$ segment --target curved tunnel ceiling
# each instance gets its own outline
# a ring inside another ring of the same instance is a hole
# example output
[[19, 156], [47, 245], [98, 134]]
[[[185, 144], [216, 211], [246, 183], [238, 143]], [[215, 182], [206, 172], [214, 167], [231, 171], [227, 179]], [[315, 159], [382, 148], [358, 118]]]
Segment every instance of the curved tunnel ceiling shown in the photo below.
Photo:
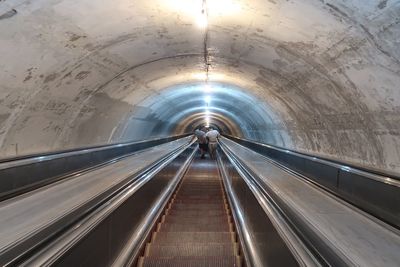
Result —
[[1, 156], [5, 157], [81, 146], [133, 140], [140, 140], [190, 131], [200, 123], [205, 115], [204, 84], [207, 79], [212, 88], [209, 110], [210, 122], [232, 134], [267, 143], [399, 174], [400, 170], [400, 89], [400, 1], [341, 0], [268, 0], [206, 0], [207, 26], [202, 28], [198, 24], [202, 0], [160, 0], [146, 1], [118, 0], [109, 2], [97, 0], [68, 1], [64, 0], [0, 1], [0, 95], [0, 134]]

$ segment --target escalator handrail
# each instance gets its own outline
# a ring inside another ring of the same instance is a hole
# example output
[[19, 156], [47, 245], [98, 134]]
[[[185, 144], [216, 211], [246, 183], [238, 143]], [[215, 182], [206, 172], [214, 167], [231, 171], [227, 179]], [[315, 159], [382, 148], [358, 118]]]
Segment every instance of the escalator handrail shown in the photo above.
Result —
[[400, 177], [390, 174], [383, 173], [379, 171], [369, 170], [352, 164], [348, 164], [341, 162], [320, 157], [306, 154], [295, 151], [288, 149], [275, 146], [255, 141], [237, 137], [232, 136], [224, 134], [225, 137], [232, 140], [239, 140], [240, 142], [244, 142], [267, 148], [292, 155], [301, 158], [316, 162], [339, 169], [339, 170], [347, 172], [352, 173], [383, 183], [398, 187], [400, 187]]
[[[232, 164], [251, 190], [272, 223], [276, 228], [278, 233], [292, 253], [300, 265], [301, 266], [324, 266], [326, 263], [324, 259], [312, 248], [307, 244], [304, 241], [293, 228], [288, 221], [288, 219], [284, 212], [280, 209], [278, 205], [259, 184], [253, 176], [246, 169], [225, 144], [220, 142], [221, 149], [227, 156], [231, 164]], [[252, 262], [252, 256], [248, 255], [254, 253], [254, 251], [248, 243], [253, 241], [249, 240], [243, 242], [247, 248], [243, 251], [247, 252], [247, 261]], [[237, 212], [235, 196], [227, 190], [232, 202], [232, 208], [235, 213]], [[245, 227], [243, 224], [241, 227]]]
[[[237, 160], [248, 173], [252, 180], [258, 183], [260, 189], [274, 201], [291, 227], [309, 248], [313, 251], [315, 256], [322, 259], [328, 266], [351, 266], [356, 265], [363, 255], [371, 257], [375, 264], [383, 264], [379, 260], [384, 258], [375, 252], [377, 248], [374, 244], [374, 242], [385, 244], [392, 246], [396, 249], [399, 234], [398, 230], [368, 214], [335, 196], [328, 193], [321, 188], [306, 180], [301, 181], [300, 184], [304, 184], [309, 186], [316, 190], [317, 194], [324, 197], [314, 199], [311, 201], [319, 200], [319, 203], [324, 203], [324, 198], [333, 205], [329, 212], [321, 212], [321, 214], [329, 214], [323, 217], [321, 221], [317, 215], [313, 221], [313, 214], [307, 211], [299, 209], [295, 203], [287, 199], [296, 199], [283, 192], [282, 188], [276, 187], [268, 182], [268, 175], [260, 170], [268, 171], [268, 168], [258, 168], [250, 163], [245, 158], [237, 157]], [[337, 205], [343, 205], [344, 210], [347, 210], [350, 215], [353, 211], [358, 219], [352, 221], [349, 218], [345, 220], [338, 220], [339, 227], [335, 227], [334, 223]], [[359, 249], [355, 249], [354, 254], [349, 252], [356, 247], [356, 242], [349, 242], [357, 240], [361, 233], [366, 237], [363, 248], [366, 248], [365, 253], [357, 253], [363, 251]], [[350, 226], [357, 226], [363, 223], [364, 219], [371, 220], [371, 231], [367, 228], [361, 226], [359, 230]], [[389, 258], [385, 261], [398, 261], [397, 254], [387, 253], [391, 250], [383, 250]], [[369, 233], [376, 231], [383, 234], [381, 239], [377, 236], [377, 238], [368, 241]], [[237, 150], [224, 143], [223, 145], [232, 151], [237, 151], [239, 154], [241, 149], [250, 150], [237, 144]], [[330, 231], [332, 229], [342, 229], [340, 225], [349, 230], [337, 231], [341, 235], [335, 235], [335, 231]], [[260, 159], [264, 158], [267, 165], [272, 164], [264, 156], [259, 155]], [[292, 181], [297, 181], [294, 176]], [[378, 257], [372, 257], [376, 253]], [[236, 157], [232, 153], [231, 157]], [[352, 244], [351, 248], [347, 244]], [[321, 222], [322, 228], [320, 226], [319, 222]], [[278, 183], [279, 185], [286, 186]]]
[[[59, 254], [51, 255], [46, 252], [51, 250], [45, 248], [43, 253], [42, 248], [47, 246], [60, 248], [57, 245], [61, 244], [57, 240], [61, 234], [69, 230], [75, 230], [79, 232], [76, 238], [80, 236], [82, 237], [87, 233], [90, 228], [81, 227], [81, 222], [82, 224], [90, 213], [94, 217], [90, 217], [95, 220], [91, 225], [93, 226], [95, 222], [99, 223], [100, 221], [97, 213], [92, 214], [98, 208], [103, 205], [106, 207], [117, 207], [110, 202], [117, 196], [123, 193], [128, 187], [132, 187], [133, 192], [138, 189], [144, 184], [143, 181], [147, 181], [168, 163], [193, 143], [192, 141], [180, 146], [139, 172], [126, 183], [124, 183], [116, 189], [111, 192], [105, 193], [105, 196], [100, 200], [87, 207], [81, 207], [74, 211], [74, 217], [70, 220], [71, 222], [55, 232], [49, 232], [44, 235], [48, 237], [43, 240], [35, 240], [36, 244], [25, 250], [18, 251], [18, 247], [15, 252], [13, 247], [5, 251], [8, 255], [12, 249], [14, 251], [11, 253], [19, 256], [13, 258], [6, 264], [3, 266], [13, 266], [17, 263], [20, 263], [28, 258], [32, 256], [36, 259], [34, 255], [38, 254], [40, 258], [49, 260], [54, 256], [60, 256]], [[59, 252], [68, 247], [69, 243], [64, 245]], [[69, 240], [72, 242], [80, 240], [78, 239]], [[20, 239], [18, 243], [24, 242], [25, 241]], [[25, 265], [30, 267], [30, 264]]]
[[10, 158], [0, 159], [0, 170], [17, 167], [24, 165], [34, 164], [35, 163], [52, 160], [61, 158], [66, 157], [74, 156], [91, 153], [99, 151], [106, 150], [119, 147], [123, 147], [138, 144], [142, 144], [170, 139], [174, 140], [188, 136], [192, 134], [184, 134], [168, 137], [162, 138], [158, 138], [132, 142], [120, 143], [105, 145], [82, 147], [74, 149], [60, 150], [47, 153], [41, 153]]
[[167, 142], [172, 142], [184, 138], [188, 138], [187, 135], [155, 139], [145, 141], [117, 144], [78, 150], [64, 153], [49, 154], [48, 156], [38, 156], [30, 158], [2, 163], [0, 163], [0, 202], [62, 180], [75, 177], [97, 168], [111, 164], [138, 153]]
[[123, 266], [125, 267], [132, 266], [134, 262], [140, 255], [141, 250], [146, 243], [146, 237], [150, 234], [153, 227], [157, 221], [160, 217], [165, 208], [168, 203], [168, 201], [175, 192], [182, 178], [189, 167], [198, 149], [194, 149], [192, 153], [188, 157], [179, 170], [171, 180], [173, 181], [170, 185], [158, 199], [156, 203], [153, 207], [152, 212], [143, 219], [143, 223], [140, 229], [137, 229], [134, 234], [132, 239], [127, 243], [130, 244], [122, 252], [112, 265], [114, 267], [118, 267]]

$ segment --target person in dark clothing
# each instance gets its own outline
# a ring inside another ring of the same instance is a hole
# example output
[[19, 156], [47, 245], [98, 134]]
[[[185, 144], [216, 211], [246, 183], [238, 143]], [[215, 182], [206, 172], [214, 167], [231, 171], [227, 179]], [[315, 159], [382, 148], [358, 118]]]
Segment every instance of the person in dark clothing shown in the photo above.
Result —
[[197, 137], [197, 142], [198, 142], [201, 155], [201, 159], [204, 159], [205, 157], [205, 155], [208, 149], [208, 145], [206, 137], [206, 133], [204, 130], [206, 129], [196, 129], [194, 135], [195, 133], [196, 139]]

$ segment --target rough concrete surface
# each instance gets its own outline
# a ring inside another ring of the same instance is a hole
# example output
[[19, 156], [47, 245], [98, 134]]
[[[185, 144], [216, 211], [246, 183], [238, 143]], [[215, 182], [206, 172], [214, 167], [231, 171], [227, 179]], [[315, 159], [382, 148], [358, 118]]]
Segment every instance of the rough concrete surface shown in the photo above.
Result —
[[[232, 0], [208, 1], [208, 28], [198, 28], [195, 17], [201, 12], [201, 0], [108, 1], [92, 0], [73, 1], [59, 0], [16, 1], [4, 0], [0, 4], [0, 156], [4, 157], [90, 145], [131, 140], [140, 140], [189, 131], [203, 123], [207, 112], [211, 123], [232, 134], [296, 150], [352, 163], [400, 175], [400, 1], [341, 0]], [[203, 90], [207, 76], [211, 88], [210, 92]], [[208, 108], [205, 99], [206, 95], [210, 97]]]

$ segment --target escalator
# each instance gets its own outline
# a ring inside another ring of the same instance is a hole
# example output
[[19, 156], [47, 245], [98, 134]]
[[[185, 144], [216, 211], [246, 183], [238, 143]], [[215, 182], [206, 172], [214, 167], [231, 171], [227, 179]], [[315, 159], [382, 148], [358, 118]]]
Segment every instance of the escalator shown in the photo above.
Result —
[[[181, 139], [125, 158], [90, 171], [73, 179], [64, 179], [17, 198], [4, 201], [0, 207], [0, 218], [8, 222], [15, 220], [14, 224], [9, 224], [0, 231], [1, 240], [5, 248], [0, 253], [1, 266], [183, 266], [187, 267], [196, 266], [298, 266], [290, 251], [245, 183], [238, 184], [240, 176], [232, 165], [218, 153], [218, 161], [194, 159], [198, 146], [188, 139]], [[27, 218], [27, 207], [31, 212]], [[92, 251], [96, 251], [96, 257], [93, 257]]]
[[[363, 266], [398, 266], [399, 259], [397, 251], [400, 245], [398, 232], [376, 221], [319, 188], [274, 165], [261, 155], [225, 139], [221, 140], [216, 161], [196, 159], [197, 145], [188, 139], [181, 139], [128, 157], [93, 170], [73, 179], [66, 179], [1, 203], [0, 212], [4, 227], [0, 227], [0, 241], [4, 248], [0, 253], [0, 265], [7, 266], [147, 266], [221, 267], [226, 266], [302, 266], [351, 266], [363, 262]], [[395, 264], [383, 264], [381, 259]], [[359, 242], [360, 237], [369, 242]]]
[[239, 254], [239, 246], [236, 236], [235, 229], [226, 197], [224, 192], [221, 178], [218, 171], [218, 167], [215, 161], [195, 159], [189, 168], [181, 183], [171, 199], [162, 217], [145, 248], [143, 254], [139, 259], [137, 267], [170, 266], [183, 266], [187, 267], [196, 266], [241, 266], [242, 259]]

